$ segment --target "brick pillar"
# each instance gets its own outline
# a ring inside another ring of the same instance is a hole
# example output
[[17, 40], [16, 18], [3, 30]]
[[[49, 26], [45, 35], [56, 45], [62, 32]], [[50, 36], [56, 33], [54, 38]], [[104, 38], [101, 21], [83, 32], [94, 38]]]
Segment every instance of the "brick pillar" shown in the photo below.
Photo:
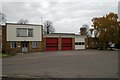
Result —
[[85, 49], [87, 49], [88, 43], [88, 38], [83, 39], [85, 40]]
[[93, 48], [92, 47], [92, 38], [88, 38], [88, 43], [89, 41], [88, 46], [89, 44], [89, 49]]
[[21, 42], [19, 40], [17, 43], [18, 52], [21, 52]]
[[46, 37], [44, 37], [43, 39], [42, 37], [41, 47], [41, 51], [45, 51], [46, 49]]
[[6, 52], [5, 51], [7, 50], [7, 46], [6, 35], [6, 26], [2, 26], [2, 51]]
[[75, 50], [75, 38], [72, 38], [72, 50]]
[[62, 46], [61, 48], [62, 45], [61, 41], [61, 37], [58, 37], [58, 50], [61, 50]]
[[32, 48], [32, 41], [29, 41], [28, 46], [28, 52], [32, 52], [33, 51]]

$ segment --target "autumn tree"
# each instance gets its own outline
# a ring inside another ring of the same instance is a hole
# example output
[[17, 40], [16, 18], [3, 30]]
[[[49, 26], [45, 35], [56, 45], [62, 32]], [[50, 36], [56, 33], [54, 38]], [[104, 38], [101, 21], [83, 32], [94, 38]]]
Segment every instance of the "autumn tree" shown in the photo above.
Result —
[[92, 19], [93, 25], [95, 29], [99, 32], [99, 36], [98, 36], [100, 43], [100, 47], [101, 49], [106, 48], [108, 48], [110, 46], [109, 43], [118, 43], [120, 40], [119, 33], [120, 35], [120, 28], [118, 20], [118, 15], [114, 13], [110, 13], [105, 16], [101, 17], [96, 17]]
[[50, 21], [48, 20], [44, 22], [44, 28], [43, 32], [46, 34], [54, 33], [55, 31], [54, 26], [53, 28], [53, 23]]

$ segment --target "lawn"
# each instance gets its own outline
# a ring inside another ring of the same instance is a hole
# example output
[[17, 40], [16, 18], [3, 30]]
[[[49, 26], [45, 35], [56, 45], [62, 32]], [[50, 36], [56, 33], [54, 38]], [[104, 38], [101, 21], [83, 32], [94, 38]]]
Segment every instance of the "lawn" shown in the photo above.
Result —
[[9, 57], [12, 55], [5, 53], [0, 53], [0, 58], [4, 58]]

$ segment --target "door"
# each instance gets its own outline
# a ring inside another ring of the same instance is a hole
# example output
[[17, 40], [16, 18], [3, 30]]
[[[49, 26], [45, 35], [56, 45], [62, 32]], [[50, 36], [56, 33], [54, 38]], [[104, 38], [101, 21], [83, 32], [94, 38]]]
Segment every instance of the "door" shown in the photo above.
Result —
[[58, 38], [46, 38], [46, 51], [54, 51], [58, 50]]
[[62, 38], [62, 50], [72, 50], [72, 38]]
[[29, 43], [27, 42], [22, 42], [21, 46], [22, 48], [22, 52], [28, 52], [28, 47]]

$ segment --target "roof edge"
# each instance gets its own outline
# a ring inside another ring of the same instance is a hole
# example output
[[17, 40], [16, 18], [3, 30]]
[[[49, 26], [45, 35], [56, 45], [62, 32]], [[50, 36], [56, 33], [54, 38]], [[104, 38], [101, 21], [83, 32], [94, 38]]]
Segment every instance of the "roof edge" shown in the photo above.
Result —
[[36, 26], [42, 26], [44, 25], [34, 24], [23, 24], [11, 23], [6, 23], [7, 26], [8, 24], [11, 25], [25, 25]]

